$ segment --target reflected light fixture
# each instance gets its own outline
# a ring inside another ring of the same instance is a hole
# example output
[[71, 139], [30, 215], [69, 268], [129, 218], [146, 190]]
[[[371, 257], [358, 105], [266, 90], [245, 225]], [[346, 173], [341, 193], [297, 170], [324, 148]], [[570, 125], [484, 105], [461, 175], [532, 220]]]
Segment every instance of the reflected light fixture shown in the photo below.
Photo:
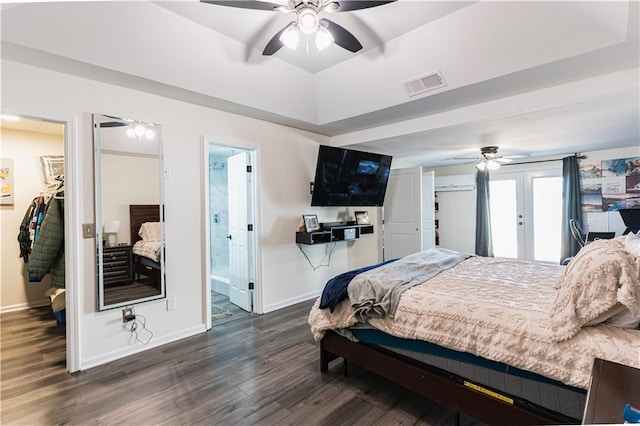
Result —
[[143, 124], [137, 122], [137, 124], [129, 126], [126, 131], [126, 135], [130, 138], [139, 140], [140, 142], [143, 138], [151, 141], [155, 136], [155, 132]]

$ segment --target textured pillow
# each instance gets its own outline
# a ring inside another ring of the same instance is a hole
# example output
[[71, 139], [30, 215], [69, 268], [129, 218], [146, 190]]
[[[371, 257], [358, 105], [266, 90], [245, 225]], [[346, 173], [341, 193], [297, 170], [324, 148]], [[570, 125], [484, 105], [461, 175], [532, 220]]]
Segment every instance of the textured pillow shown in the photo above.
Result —
[[[594, 320], [602, 319], [608, 322], [618, 315], [628, 312], [635, 317], [640, 316], [640, 304], [638, 300], [640, 291], [638, 259], [627, 252], [621, 240], [597, 240], [584, 247], [567, 266], [556, 283], [557, 295], [551, 311], [551, 325], [555, 342], [572, 338], [582, 326], [594, 325]], [[619, 312], [615, 309], [617, 303], [625, 306], [626, 310]], [[608, 311], [614, 314], [606, 320]]]
[[161, 241], [160, 234], [160, 222], [146, 222], [141, 225], [138, 235], [145, 241]]

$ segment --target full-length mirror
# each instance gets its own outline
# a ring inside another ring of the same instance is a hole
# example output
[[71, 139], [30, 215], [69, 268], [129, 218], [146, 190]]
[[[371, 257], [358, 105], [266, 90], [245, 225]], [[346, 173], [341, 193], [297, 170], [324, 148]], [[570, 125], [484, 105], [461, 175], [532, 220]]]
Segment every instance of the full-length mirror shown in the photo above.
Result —
[[98, 310], [105, 310], [165, 297], [165, 271], [163, 185], [162, 130], [160, 125], [102, 115], [93, 114], [94, 136], [95, 204], [98, 301]]

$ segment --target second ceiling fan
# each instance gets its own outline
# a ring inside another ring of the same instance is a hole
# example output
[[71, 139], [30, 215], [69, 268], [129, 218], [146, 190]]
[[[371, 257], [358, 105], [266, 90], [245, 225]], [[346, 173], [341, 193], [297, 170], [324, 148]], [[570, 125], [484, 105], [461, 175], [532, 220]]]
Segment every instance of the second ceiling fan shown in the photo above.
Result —
[[333, 43], [351, 52], [356, 52], [362, 49], [362, 45], [353, 34], [343, 27], [328, 19], [318, 17], [322, 13], [344, 12], [369, 8], [391, 3], [397, 0], [376, 1], [356, 0], [291, 0], [281, 3], [276, 3], [264, 1], [232, 1], [200, 0], [204, 3], [250, 9], [272, 11], [295, 14], [295, 20], [287, 25], [275, 34], [267, 44], [262, 53], [268, 56], [272, 55], [285, 46], [295, 50], [300, 40], [301, 33], [310, 36], [314, 36], [316, 46], [320, 51]]

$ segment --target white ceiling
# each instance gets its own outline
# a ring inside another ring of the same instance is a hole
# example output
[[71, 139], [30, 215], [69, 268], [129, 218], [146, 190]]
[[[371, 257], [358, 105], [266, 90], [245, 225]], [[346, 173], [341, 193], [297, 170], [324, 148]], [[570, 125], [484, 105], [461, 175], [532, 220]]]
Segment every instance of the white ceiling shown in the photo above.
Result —
[[[435, 166], [454, 163], [447, 158], [475, 156], [484, 145], [499, 145], [503, 154], [527, 153], [536, 156], [640, 145], [639, 1], [481, 1], [477, 2], [400, 0], [380, 7], [326, 16], [351, 31], [365, 47], [356, 55], [333, 45], [321, 53], [302, 45], [296, 52], [283, 48], [270, 58], [260, 55], [267, 41], [291, 20], [291, 15], [187, 1], [82, 2], [1, 4], [2, 54], [5, 58], [134, 88], [279, 123], [330, 136], [332, 144], [394, 155], [394, 164]], [[405, 94], [402, 81], [439, 70], [448, 86], [412, 97]]]

